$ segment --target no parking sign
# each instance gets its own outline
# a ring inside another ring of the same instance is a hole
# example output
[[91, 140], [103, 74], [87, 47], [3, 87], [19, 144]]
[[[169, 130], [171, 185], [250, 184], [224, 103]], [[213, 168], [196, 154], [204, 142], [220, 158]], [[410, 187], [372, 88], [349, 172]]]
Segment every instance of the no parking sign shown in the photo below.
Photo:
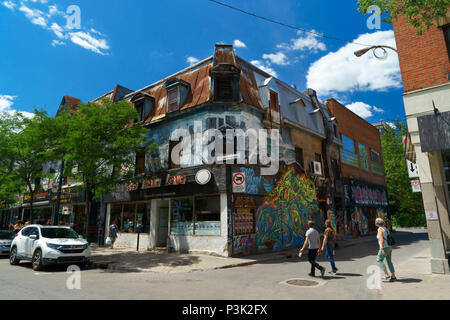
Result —
[[245, 177], [245, 173], [239, 172], [238, 173], [234, 173], [233, 176], [232, 181], [233, 179], [233, 192], [236, 193], [245, 193], [246, 189]]

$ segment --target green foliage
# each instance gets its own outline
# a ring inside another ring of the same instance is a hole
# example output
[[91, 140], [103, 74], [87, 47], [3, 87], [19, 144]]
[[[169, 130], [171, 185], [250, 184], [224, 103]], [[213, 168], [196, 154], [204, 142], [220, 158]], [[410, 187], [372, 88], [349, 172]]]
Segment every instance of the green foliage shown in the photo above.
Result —
[[358, 0], [358, 11], [365, 15], [369, 8], [374, 5], [379, 7], [381, 10], [381, 14], [385, 14], [387, 15], [382, 22], [391, 23], [392, 19], [396, 19], [398, 15], [405, 15], [409, 24], [417, 29], [418, 34], [421, 34], [432, 26], [438, 17], [441, 17], [446, 15], [448, 8], [450, 4], [450, 0]]
[[424, 215], [421, 193], [413, 193], [406, 163], [403, 144], [403, 136], [407, 136], [407, 128], [405, 122], [397, 120], [394, 127], [385, 124], [385, 129], [381, 136], [384, 162], [386, 173], [387, 186], [389, 197], [389, 203], [395, 214], [400, 215], [410, 214], [413, 215]]
[[421, 228], [427, 227], [426, 216], [423, 214], [414, 215], [410, 215], [406, 214], [407, 215], [393, 216], [392, 218], [392, 222], [394, 227], [401, 227], [405, 228], [412, 227], [423, 227]]
[[0, 179], [1, 183], [0, 189], [0, 199], [10, 202], [14, 200], [18, 194], [28, 193], [33, 194], [40, 188], [39, 180], [48, 177], [42, 170], [42, 163], [48, 160], [47, 146], [52, 137], [44, 135], [44, 123], [48, 123], [49, 119], [45, 111], [35, 110], [33, 118], [28, 118], [19, 113], [4, 113], [0, 114]]
[[129, 102], [123, 101], [116, 103], [112, 103], [106, 98], [101, 104], [89, 103], [79, 105], [77, 112], [65, 111], [56, 117], [57, 125], [60, 135], [54, 142], [57, 147], [58, 152], [64, 154], [65, 166], [65, 176], [70, 177], [83, 182], [84, 189], [89, 193], [93, 193], [96, 198], [111, 191], [118, 184], [134, 178], [135, 154], [143, 149], [143, 144], [147, 130], [139, 125], [131, 125], [138, 116], [136, 111]]

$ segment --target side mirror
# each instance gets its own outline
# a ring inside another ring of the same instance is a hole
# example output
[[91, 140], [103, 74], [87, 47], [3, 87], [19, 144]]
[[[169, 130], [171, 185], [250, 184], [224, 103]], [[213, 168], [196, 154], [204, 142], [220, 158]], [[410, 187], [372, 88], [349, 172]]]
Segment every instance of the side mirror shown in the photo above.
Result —
[[34, 235], [30, 235], [29, 238], [32, 240], [37, 240], [38, 238], [38, 236], [33, 234]]
[[79, 235], [78, 238], [80, 239], [84, 239], [82, 235]]

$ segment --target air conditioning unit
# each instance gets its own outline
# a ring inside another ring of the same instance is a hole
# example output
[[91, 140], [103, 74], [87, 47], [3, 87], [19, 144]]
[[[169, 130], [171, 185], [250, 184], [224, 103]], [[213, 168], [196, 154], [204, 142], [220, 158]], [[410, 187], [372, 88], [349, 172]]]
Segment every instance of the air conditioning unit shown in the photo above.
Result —
[[322, 166], [321, 162], [311, 162], [310, 165], [310, 169], [312, 174], [315, 175], [322, 175]]

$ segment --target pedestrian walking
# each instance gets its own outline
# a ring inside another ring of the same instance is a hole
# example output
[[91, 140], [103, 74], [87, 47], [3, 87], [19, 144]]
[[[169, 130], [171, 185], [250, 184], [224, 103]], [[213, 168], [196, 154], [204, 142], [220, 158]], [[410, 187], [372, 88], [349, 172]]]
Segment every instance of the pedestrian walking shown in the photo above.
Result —
[[118, 236], [119, 232], [117, 225], [115, 220], [110, 227], [109, 230], [109, 235], [111, 242], [111, 249], [114, 249], [114, 244]]
[[334, 275], [337, 273], [338, 269], [335, 264], [334, 257], [334, 252], [336, 245], [336, 231], [332, 225], [332, 224], [331, 220], [326, 220], [325, 223], [326, 228], [324, 236], [324, 238], [321, 251], [326, 252], [326, 256], [331, 265], [332, 271], [330, 271], [330, 274]]
[[319, 232], [314, 228], [315, 224], [313, 221], [309, 221], [308, 224], [309, 229], [306, 233], [306, 239], [304, 244], [300, 251], [301, 255], [307, 246], [309, 250], [308, 256], [308, 260], [311, 265], [311, 271], [308, 275], [315, 278], [315, 270], [317, 269], [321, 272], [321, 276], [323, 277], [326, 269], [318, 264], [316, 261], [317, 256], [321, 254], [321, 250], [320, 237]]
[[[380, 267], [384, 272], [385, 275], [384, 278], [387, 282], [388, 279], [391, 282], [397, 281], [395, 273], [395, 269], [392, 262], [392, 246], [388, 243], [388, 239], [389, 231], [385, 226], [385, 222], [382, 218], [377, 218], [375, 223], [378, 228], [377, 238], [379, 243], [379, 252], [377, 258], [377, 262]], [[385, 264], [384, 263], [385, 258], [391, 274], [390, 276]]]

